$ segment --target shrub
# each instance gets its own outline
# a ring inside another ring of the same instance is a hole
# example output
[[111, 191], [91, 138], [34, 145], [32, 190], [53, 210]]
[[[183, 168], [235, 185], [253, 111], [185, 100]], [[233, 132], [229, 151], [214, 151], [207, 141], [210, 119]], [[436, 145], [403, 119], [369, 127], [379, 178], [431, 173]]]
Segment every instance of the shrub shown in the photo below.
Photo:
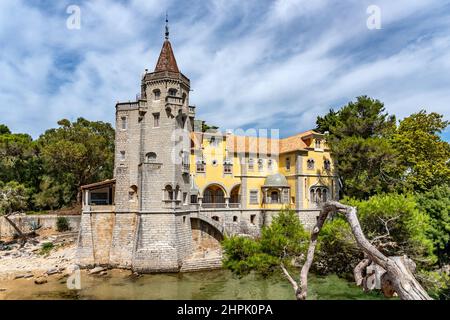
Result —
[[56, 223], [56, 228], [58, 232], [62, 232], [70, 230], [69, 222], [67, 218], [65, 217], [58, 217]]
[[54, 244], [51, 242], [45, 242], [47, 243], [43, 243], [41, 247], [40, 254], [43, 255], [47, 254], [54, 248]]
[[313, 267], [315, 272], [319, 274], [324, 274], [335, 273], [341, 276], [353, 273], [353, 269], [356, 265], [363, 257], [362, 251], [359, 248], [355, 240], [348, 223], [342, 217], [335, 217], [334, 219], [326, 221], [320, 233]]
[[392, 256], [396, 256], [406, 254], [418, 264], [419, 268], [432, 265], [438, 260], [433, 252], [433, 243], [428, 236], [430, 229], [430, 219], [428, 215], [420, 210], [414, 197], [410, 195], [386, 194], [373, 196], [368, 201], [361, 201], [350, 199], [345, 199], [349, 205], [356, 206], [358, 210], [358, 215], [363, 230], [369, 241], [379, 237], [383, 237], [375, 244], [385, 255]]
[[293, 262], [301, 257], [305, 254], [308, 244], [308, 234], [303, 227], [294, 211], [287, 210], [283, 210], [278, 216], [274, 218], [271, 225], [263, 228], [259, 239], [252, 239], [245, 237], [236, 237], [226, 238], [223, 242], [224, 255], [223, 266], [238, 275], [245, 275], [252, 271], [264, 277], [270, 275], [279, 268], [281, 262], [287, 267], [293, 266]]
[[417, 195], [418, 204], [420, 209], [430, 217], [430, 228], [428, 231], [428, 236], [433, 242], [434, 246], [434, 250], [438, 257], [440, 265], [444, 265], [450, 261], [449, 255], [450, 251], [450, 186], [445, 185], [443, 186], [437, 186], [426, 192]]

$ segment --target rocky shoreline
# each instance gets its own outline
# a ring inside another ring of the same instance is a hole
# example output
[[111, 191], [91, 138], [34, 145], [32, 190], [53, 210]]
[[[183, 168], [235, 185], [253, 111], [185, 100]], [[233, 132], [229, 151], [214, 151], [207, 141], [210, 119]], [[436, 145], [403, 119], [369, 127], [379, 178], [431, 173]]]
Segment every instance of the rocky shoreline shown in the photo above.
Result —
[[77, 234], [68, 232], [54, 235], [41, 236], [31, 239], [22, 247], [17, 243], [10, 244], [0, 243], [0, 285], [2, 280], [23, 279], [34, 279], [36, 284], [41, 284], [46, 282], [46, 278], [53, 275], [70, 275], [77, 266], [74, 263], [76, 249], [75, 244]]

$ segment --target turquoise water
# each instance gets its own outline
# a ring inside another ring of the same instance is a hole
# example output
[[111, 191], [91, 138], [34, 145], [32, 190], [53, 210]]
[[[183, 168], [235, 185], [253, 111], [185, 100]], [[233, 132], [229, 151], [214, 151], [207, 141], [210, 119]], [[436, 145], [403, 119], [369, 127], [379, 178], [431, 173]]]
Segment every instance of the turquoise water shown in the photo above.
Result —
[[[81, 278], [81, 290], [69, 290], [66, 285], [66, 279], [50, 279], [48, 283], [41, 285], [36, 285], [32, 280], [26, 279], [13, 280], [6, 283], [0, 283], [0, 287], [6, 287], [6, 291], [1, 294], [3, 299], [144, 299], [148, 300], [169, 299], [196, 299], [200, 300], [233, 299], [248, 299], [289, 300], [294, 299], [293, 289], [283, 277], [274, 277], [267, 279], [262, 279], [254, 275], [249, 275], [239, 279], [228, 271], [224, 270], [191, 273], [142, 275], [136, 278], [130, 275], [130, 271], [111, 270], [107, 276], [92, 276], [83, 272]], [[309, 292], [308, 299], [346, 300], [363, 299], [384, 299], [380, 294], [366, 294], [352, 283], [333, 275], [322, 277], [311, 275], [309, 281]]]

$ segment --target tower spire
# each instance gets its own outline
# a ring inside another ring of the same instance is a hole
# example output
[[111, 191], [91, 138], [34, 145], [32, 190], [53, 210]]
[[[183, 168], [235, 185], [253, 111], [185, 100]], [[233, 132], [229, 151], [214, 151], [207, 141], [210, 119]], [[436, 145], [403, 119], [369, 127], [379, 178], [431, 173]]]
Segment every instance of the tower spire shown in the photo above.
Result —
[[166, 18], [165, 33], [165, 39], [168, 40], [169, 38], [169, 31], [168, 18], [168, 14], [166, 11]]
[[179, 73], [179, 71], [169, 38], [168, 15], [166, 12], [165, 40], [160, 54], [157, 64], [155, 68], [155, 72], [163, 71], [167, 71]]

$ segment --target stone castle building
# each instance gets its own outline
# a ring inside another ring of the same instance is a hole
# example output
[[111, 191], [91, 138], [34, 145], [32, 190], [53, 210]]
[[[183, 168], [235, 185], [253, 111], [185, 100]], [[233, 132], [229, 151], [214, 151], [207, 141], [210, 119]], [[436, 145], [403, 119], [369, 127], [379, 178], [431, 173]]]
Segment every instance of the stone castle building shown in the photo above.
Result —
[[287, 138], [238, 135], [230, 132], [222, 133], [217, 130], [202, 131], [202, 122], [195, 119], [195, 107], [189, 104], [190, 80], [179, 71], [166, 28], [166, 37], [154, 71], [145, 73], [142, 78], [140, 98], [133, 102], [116, 103], [115, 167], [113, 179], [83, 186], [83, 208], [77, 254], [79, 264], [83, 266], [106, 265], [133, 269], [140, 272], [179, 271], [211, 267], [211, 263], [220, 266], [220, 258], [208, 262], [208, 253], [220, 249], [220, 240], [226, 235], [245, 234], [257, 237], [262, 226], [267, 225], [282, 208], [290, 208], [296, 211], [301, 221], [308, 227], [315, 224], [319, 204], [328, 199], [337, 197], [339, 187], [337, 178], [333, 173], [333, 163], [323, 135], [309, 130]]

